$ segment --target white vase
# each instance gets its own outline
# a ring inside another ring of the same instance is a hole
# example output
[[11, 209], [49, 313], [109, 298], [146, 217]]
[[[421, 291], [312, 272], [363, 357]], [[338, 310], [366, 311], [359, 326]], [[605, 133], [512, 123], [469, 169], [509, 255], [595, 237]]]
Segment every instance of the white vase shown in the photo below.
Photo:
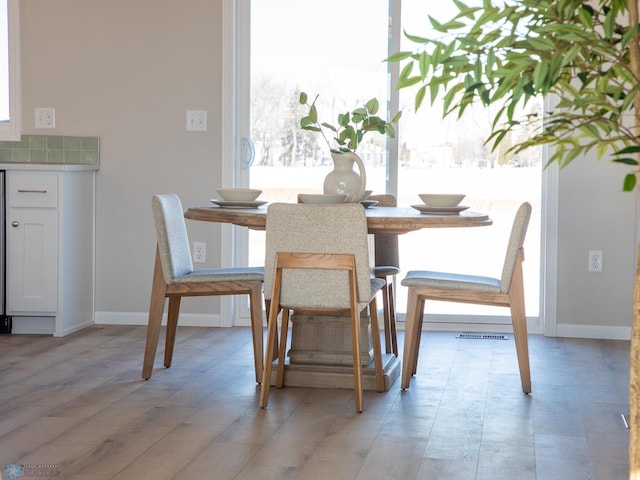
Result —
[[[363, 162], [355, 153], [351, 152], [336, 153], [332, 152], [331, 154], [334, 165], [334, 169], [325, 177], [323, 189], [325, 194], [333, 194], [338, 193], [347, 195], [345, 202], [359, 202], [365, 192], [366, 186], [366, 174]], [[358, 167], [359, 172], [353, 171], [354, 162]]]

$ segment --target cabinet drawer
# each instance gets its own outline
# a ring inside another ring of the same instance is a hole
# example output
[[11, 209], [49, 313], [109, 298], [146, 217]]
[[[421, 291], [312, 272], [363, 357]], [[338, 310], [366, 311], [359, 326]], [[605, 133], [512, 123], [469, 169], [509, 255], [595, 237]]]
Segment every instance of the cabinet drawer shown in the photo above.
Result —
[[57, 207], [58, 189], [58, 176], [55, 174], [44, 174], [14, 173], [8, 174], [7, 183], [8, 205], [11, 207], [49, 207], [53, 208]]

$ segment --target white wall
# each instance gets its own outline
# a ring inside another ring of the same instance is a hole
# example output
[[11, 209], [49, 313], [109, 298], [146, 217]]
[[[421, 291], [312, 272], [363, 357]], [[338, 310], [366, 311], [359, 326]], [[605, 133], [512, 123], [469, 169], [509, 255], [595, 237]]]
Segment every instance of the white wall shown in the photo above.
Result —
[[[620, 338], [629, 339], [632, 320], [632, 301], [635, 270], [636, 220], [637, 192], [622, 193], [623, 178], [630, 169], [605, 161], [597, 161], [595, 155], [579, 159], [559, 171], [558, 240], [557, 335], [564, 336]], [[588, 250], [603, 250], [603, 273], [589, 273], [587, 270]]]
[[[97, 308], [99, 321], [146, 321], [155, 244], [150, 208], [151, 194], [171, 191], [180, 195], [185, 205], [206, 203], [221, 183], [221, 36], [222, 2], [218, 0], [22, 0], [22, 56], [23, 134], [92, 135], [101, 137], [101, 169], [98, 174], [97, 223]], [[607, 336], [628, 332], [631, 322], [631, 297], [635, 252], [635, 195], [619, 193], [624, 169], [584, 158], [561, 171], [559, 181], [557, 329], [558, 335]], [[219, 226], [190, 222], [188, 227], [193, 240], [207, 240], [209, 265], [218, 265], [220, 252], [215, 245], [220, 235]], [[33, 129], [33, 107], [55, 107], [57, 129], [52, 132]], [[209, 131], [205, 133], [185, 132], [185, 110], [208, 110]], [[194, 315], [221, 311], [216, 299], [186, 299], [182, 312]], [[604, 273], [586, 273], [588, 249], [604, 250]]]
[[[101, 164], [97, 184], [97, 288], [96, 309], [116, 319], [121, 312], [140, 314], [144, 322], [148, 306], [155, 241], [149, 198], [155, 193], [174, 192], [180, 195], [185, 205], [206, 203], [220, 185], [221, 25], [221, 2], [205, 0], [53, 0], [49, 1], [23, 0], [22, 7], [23, 134], [94, 135], [101, 138]], [[208, 259], [212, 265], [219, 262], [219, 254], [213, 242], [218, 240], [219, 228], [212, 225], [194, 224], [189, 226], [192, 238], [209, 241]], [[34, 130], [33, 110], [43, 106], [56, 108], [56, 131]], [[207, 110], [209, 127], [206, 133], [185, 132], [185, 111], [190, 110]], [[186, 299], [183, 307], [185, 312], [219, 311], [217, 299]]]

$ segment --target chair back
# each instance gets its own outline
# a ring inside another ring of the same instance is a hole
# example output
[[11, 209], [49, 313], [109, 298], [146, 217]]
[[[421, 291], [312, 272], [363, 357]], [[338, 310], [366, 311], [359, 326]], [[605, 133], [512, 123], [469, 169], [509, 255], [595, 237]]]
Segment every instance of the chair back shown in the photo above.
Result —
[[[363, 206], [357, 203], [333, 204], [293, 204], [275, 203], [268, 206], [266, 226], [266, 245], [264, 291], [266, 299], [271, 299], [274, 275], [275, 256], [277, 252], [306, 253], [346, 253], [355, 255], [357, 275], [358, 298], [360, 303], [368, 303], [371, 299], [371, 269], [369, 259], [367, 224]], [[283, 270], [280, 304], [291, 308], [350, 308], [348, 276], [346, 271], [310, 269], [306, 270]]]
[[501, 278], [501, 292], [506, 293], [509, 291], [519, 252], [523, 246], [532, 208], [528, 202], [524, 202], [519, 208], [516, 213], [509, 240], [502, 273]]
[[155, 225], [158, 249], [161, 261], [164, 279], [167, 284], [172, 284], [175, 277], [191, 273], [193, 269], [193, 265], [182, 205], [178, 196], [174, 194], [153, 195], [152, 206]]
[[[397, 234], [375, 234], [374, 237], [375, 244], [374, 249], [376, 266], [385, 266], [400, 267], [399, 254], [399, 243]], [[397, 207], [397, 198], [392, 194], [376, 194], [371, 196], [367, 199], [378, 201], [378, 205], [382, 206], [393, 207]]]

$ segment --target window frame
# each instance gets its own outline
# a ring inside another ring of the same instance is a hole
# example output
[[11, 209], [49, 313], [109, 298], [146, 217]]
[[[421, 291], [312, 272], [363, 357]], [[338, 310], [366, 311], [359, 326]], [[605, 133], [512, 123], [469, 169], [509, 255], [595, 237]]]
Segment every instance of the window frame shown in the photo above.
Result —
[[0, 141], [19, 141], [21, 137], [21, 91], [20, 68], [20, 7], [19, 0], [7, 0], [8, 40], [7, 44], [8, 48], [9, 86], [9, 122], [0, 122]]
[[[248, 135], [247, 122], [243, 115], [249, 87], [246, 72], [250, 71], [246, 49], [249, 42], [251, 0], [224, 0], [226, 27], [223, 44], [225, 53], [223, 97], [228, 108], [224, 109], [223, 136], [225, 145], [223, 159], [223, 178], [238, 186], [246, 186], [248, 179], [240, 169], [242, 154], [241, 138]], [[558, 200], [557, 195], [558, 170], [554, 164], [542, 171], [541, 200], [542, 204], [541, 233], [539, 310], [537, 317], [528, 317], [530, 333], [556, 334], [556, 303], [557, 265], [556, 261]], [[232, 265], [246, 265], [248, 244], [248, 230], [231, 228], [224, 231], [222, 235], [224, 258], [232, 259]], [[391, 151], [387, 166], [387, 192], [398, 193], [398, 145], [390, 145]], [[389, 23], [389, 43], [393, 52], [399, 48], [401, 32], [397, 25]], [[390, 21], [401, 18], [402, 0], [388, 0]], [[233, 312], [233, 325], [247, 325], [248, 310], [241, 307]], [[397, 90], [391, 89], [388, 107], [393, 111], [399, 103]], [[389, 69], [390, 83], [394, 84], [399, 73], [398, 64], [392, 64]], [[543, 149], [543, 160], [549, 156], [547, 150]], [[227, 50], [226, 45], [231, 47], [231, 56]]]

